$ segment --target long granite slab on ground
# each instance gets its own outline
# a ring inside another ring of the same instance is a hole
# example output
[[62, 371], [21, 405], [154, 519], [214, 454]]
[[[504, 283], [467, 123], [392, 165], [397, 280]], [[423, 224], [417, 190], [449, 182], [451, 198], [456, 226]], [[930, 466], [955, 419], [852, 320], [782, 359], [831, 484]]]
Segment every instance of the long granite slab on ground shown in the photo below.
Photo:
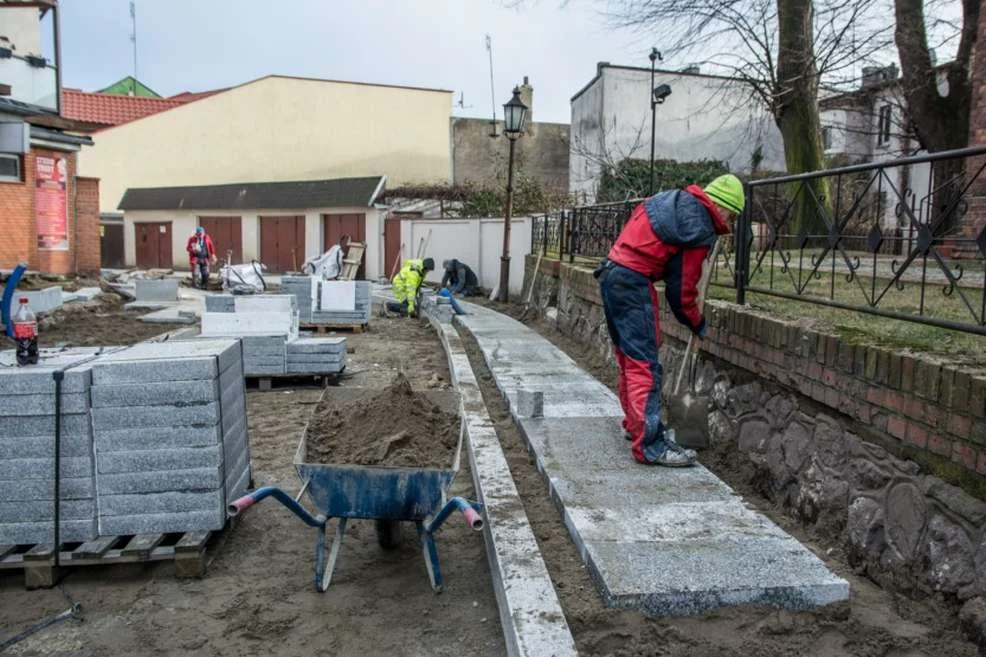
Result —
[[[656, 616], [700, 614], [722, 606], [761, 603], [792, 609], [806, 609], [849, 599], [848, 583], [831, 573], [820, 559], [750, 506], [704, 467], [670, 470], [639, 465], [632, 460], [619, 423], [622, 415], [618, 400], [548, 341], [520, 323], [498, 313], [468, 305], [469, 314], [455, 319], [475, 336], [500, 391], [506, 396], [575, 542], [608, 606], [636, 608]], [[518, 391], [544, 392], [544, 418], [528, 418], [517, 415]]]

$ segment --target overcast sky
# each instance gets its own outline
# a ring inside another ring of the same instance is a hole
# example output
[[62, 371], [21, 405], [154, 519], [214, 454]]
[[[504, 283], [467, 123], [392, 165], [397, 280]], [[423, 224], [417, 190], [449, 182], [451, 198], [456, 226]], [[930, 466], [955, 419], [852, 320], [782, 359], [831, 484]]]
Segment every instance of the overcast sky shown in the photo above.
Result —
[[[495, 92], [498, 118], [513, 86], [527, 74], [535, 90], [534, 115], [538, 121], [570, 122], [569, 98], [593, 77], [597, 61], [646, 66], [651, 45], [648, 36], [610, 29], [588, 2], [573, 2], [561, 9], [559, 0], [535, 0], [522, 10], [511, 9], [491, 0], [136, 0], [139, 79], [161, 95], [230, 86], [272, 73], [371, 82], [444, 88], [455, 91], [456, 104], [464, 91], [465, 109], [454, 108], [459, 115], [489, 116], [492, 111], [486, 33], [493, 37]], [[133, 73], [129, 0], [62, 0], [63, 85], [93, 91]]]

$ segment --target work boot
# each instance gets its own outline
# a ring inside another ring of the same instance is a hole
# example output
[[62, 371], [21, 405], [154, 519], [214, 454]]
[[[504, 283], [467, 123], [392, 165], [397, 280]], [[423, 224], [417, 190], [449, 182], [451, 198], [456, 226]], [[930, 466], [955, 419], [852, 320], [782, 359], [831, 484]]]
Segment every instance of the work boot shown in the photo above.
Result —
[[674, 429], [666, 429], [664, 435], [664, 440], [670, 444], [676, 447], [694, 461], [697, 457], [697, 452], [694, 450], [680, 447], [676, 441], [676, 434]]
[[695, 465], [695, 452], [691, 450], [686, 450], [682, 448], [675, 443], [669, 442], [668, 446], [662, 455], [648, 464], [666, 467], [690, 467]]

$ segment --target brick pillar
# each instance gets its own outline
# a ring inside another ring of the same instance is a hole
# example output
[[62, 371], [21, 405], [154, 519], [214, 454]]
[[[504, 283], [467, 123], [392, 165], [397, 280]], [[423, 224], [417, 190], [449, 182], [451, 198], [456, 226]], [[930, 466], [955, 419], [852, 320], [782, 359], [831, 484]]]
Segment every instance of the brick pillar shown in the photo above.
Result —
[[[969, 146], [986, 145], [986, 11], [980, 11], [976, 45], [971, 64], [971, 89]], [[960, 237], [966, 240], [977, 238], [986, 225], [986, 171], [978, 173], [986, 158], [974, 158], [967, 163], [967, 175], [978, 175], [969, 188], [969, 208], [962, 228]], [[978, 258], [981, 254], [975, 245], [967, 242], [961, 246], [961, 251], [970, 256]]]
[[99, 203], [99, 178], [76, 177], [77, 190], [76, 209], [77, 214], [76, 241], [76, 268], [79, 273], [98, 273], [101, 265], [101, 245]]

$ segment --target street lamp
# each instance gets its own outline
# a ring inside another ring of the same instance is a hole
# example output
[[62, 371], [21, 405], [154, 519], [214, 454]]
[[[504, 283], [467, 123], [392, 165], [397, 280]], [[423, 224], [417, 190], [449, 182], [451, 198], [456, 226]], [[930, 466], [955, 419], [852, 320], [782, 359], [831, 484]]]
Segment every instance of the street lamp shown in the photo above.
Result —
[[650, 98], [652, 118], [652, 123], [650, 153], [650, 182], [648, 195], [655, 194], [654, 183], [655, 153], [656, 125], [656, 106], [663, 103], [671, 93], [671, 89], [669, 85], [663, 84], [657, 87], [654, 86], [656, 61], [659, 59], [663, 61], [662, 55], [656, 48], [652, 48], [649, 58], [651, 63], [651, 78], [650, 87], [651, 91]]
[[504, 106], [504, 133], [509, 142], [507, 193], [502, 251], [498, 300], [504, 303], [508, 301], [510, 227], [512, 218], [513, 200], [513, 174], [515, 141], [523, 134], [526, 119], [529, 108], [520, 100], [520, 87], [514, 87], [513, 96]]

